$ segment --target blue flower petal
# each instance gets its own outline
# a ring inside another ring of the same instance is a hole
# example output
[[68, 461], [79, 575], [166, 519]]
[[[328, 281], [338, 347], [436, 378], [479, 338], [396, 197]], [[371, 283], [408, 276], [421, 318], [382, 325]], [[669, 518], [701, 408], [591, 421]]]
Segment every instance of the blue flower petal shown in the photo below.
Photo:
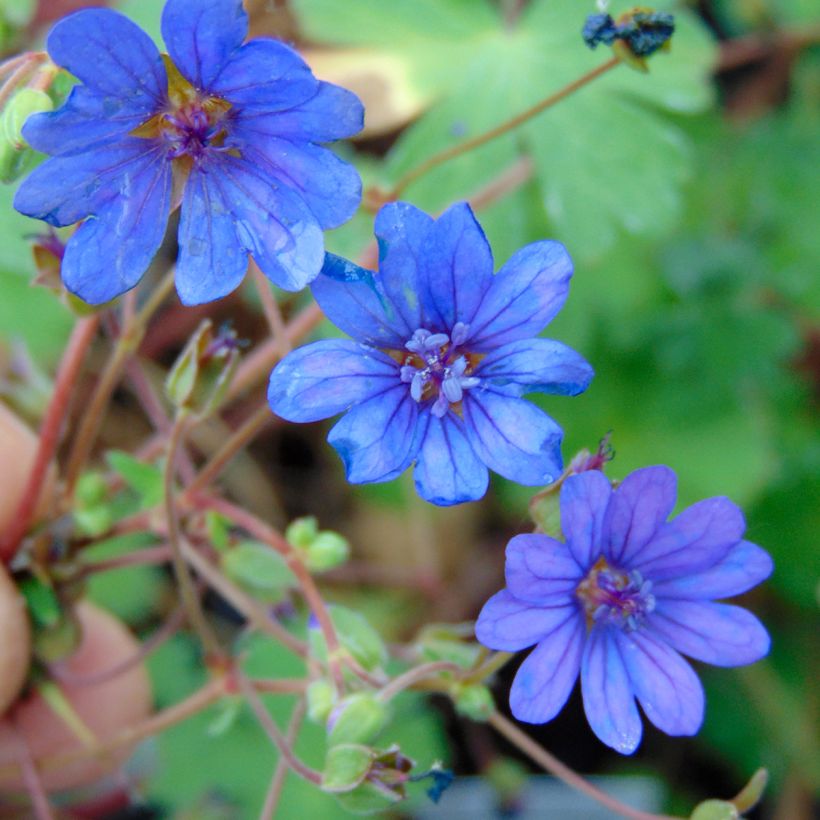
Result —
[[27, 120], [23, 129], [23, 135], [29, 144], [37, 150], [53, 156], [67, 156], [96, 149], [108, 142], [123, 137], [146, 121], [147, 113], [141, 110], [135, 111], [130, 98], [104, 97], [83, 85], [74, 86], [63, 106], [55, 111], [37, 114]]
[[47, 38], [47, 49], [54, 62], [68, 70], [90, 89], [100, 95], [119, 112], [129, 111], [146, 115], [145, 120], [161, 106], [167, 89], [167, 75], [158, 50], [149, 36], [123, 14], [106, 9], [87, 9], [70, 15], [57, 23]]
[[316, 342], [291, 351], [274, 369], [269, 382], [268, 399], [274, 413], [291, 422], [311, 422], [327, 418], [347, 410], [353, 405], [383, 392], [398, 381], [398, 368], [396, 362], [376, 349], [360, 345], [352, 341], [335, 339]]
[[[493, 258], [489, 244], [469, 205], [465, 203], [456, 203], [435, 221], [431, 230], [427, 231], [422, 249], [427, 291], [429, 295], [428, 309], [431, 314], [426, 324], [449, 333], [456, 323], [471, 325], [485, 295], [493, 281]], [[470, 338], [474, 337], [474, 329], [470, 328]]]
[[560, 448], [563, 431], [552, 419], [528, 401], [503, 395], [490, 390], [472, 389], [465, 393], [463, 407], [467, 436], [480, 459], [492, 470], [511, 480], [524, 485], [545, 485], [553, 482], [562, 471]]
[[391, 480], [406, 470], [417, 455], [423, 426], [419, 424], [418, 404], [411, 399], [406, 384], [399, 385], [354, 406], [329, 432], [328, 441], [337, 451], [344, 464], [347, 480], [353, 483], [366, 483]]
[[269, 177], [283, 182], [298, 193], [323, 230], [333, 229], [348, 221], [355, 213], [361, 200], [362, 185], [359, 175], [354, 166], [342, 160], [329, 150], [315, 145], [303, 143], [297, 144], [277, 138], [242, 133], [247, 139], [241, 150], [244, 157], [264, 170]]
[[588, 570], [601, 554], [601, 546], [603, 542], [604, 522], [612, 491], [610, 482], [600, 471], [590, 470], [579, 474], [570, 476], [564, 481], [560, 495], [561, 525], [569, 549], [581, 567]]
[[621, 656], [626, 666], [632, 688], [649, 720], [660, 730], [672, 736], [687, 736], [696, 734], [702, 724], [705, 705], [703, 689], [697, 676], [691, 667], [676, 651], [643, 630], [627, 633], [619, 630], [615, 633]]
[[91, 305], [104, 303], [135, 286], [142, 277], [163, 241], [170, 207], [172, 178], [170, 166], [149, 155], [141, 165], [135, 165], [124, 175], [121, 193], [84, 222], [68, 242], [61, 269], [64, 285], [72, 292]]
[[[198, 89], [209, 90], [211, 85], [235, 51], [241, 46], [248, 32], [248, 19], [241, 0], [167, 0], [163, 11], [161, 25], [162, 35], [174, 64], [186, 78]], [[265, 82], [264, 77], [259, 77], [260, 82]]]
[[584, 651], [581, 668], [581, 686], [585, 713], [592, 729], [601, 741], [622, 754], [632, 754], [639, 744], [642, 736], [642, 724], [625, 666], [615, 637], [611, 629], [596, 627], [590, 631]]
[[451, 413], [441, 418], [430, 416], [414, 473], [416, 487], [421, 497], [434, 504], [446, 506], [479, 499], [485, 494], [488, 486], [489, 476], [486, 466], [478, 459], [465, 435], [462, 421]]
[[536, 336], [554, 317], [565, 303], [573, 270], [571, 260], [562, 244], [552, 241], [541, 241], [526, 246], [513, 255], [494, 277], [471, 324], [470, 345], [473, 350], [487, 351], [508, 343]]
[[107, 203], [119, 196], [126, 196], [132, 177], [153, 162], [160, 166], [165, 165], [164, 158], [144, 140], [132, 138], [77, 156], [51, 158], [35, 169], [21, 184], [14, 198], [14, 207], [24, 215], [43, 220], [56, 227], [68, 226], [99, 212]]
[[565, 704], [572, 690], [579, 673], [586, 631], [583, 617], [574, 609], [567, 619], [544, 638], [520, 666], [512, 684], [510, 695], [510, 705], [512, 713], [518, 720], [529, 723], [544, 723], [552, 719]]
[[239, 241], [233, 216], [218, 187], [204, 174], [193, 173], [187, 183], [182, 204], [179, 232], [179, 251], [175, 279], [177, 292], [184, 305], [202, 304], [225, 296], [239, 286], [246, 272], [248, 254]]
[[648, 544], [639, 552], [630, 552], [625, 559], [628, 565], [656, 581], [702, 571], [710, 568], [725, 558], [729, 551], [741, 541], [745, 528], [745, 521], [741, 510], [727, 498], [716, 497], [701, 501], [684, 510], [672, 521], [662, 526]]
[[577, 609], [570, 606], [548, 607], [538, 607], [519, 600], [506, 590], [502, 590], [491, 597], [484, 605], [478, 617], [475, 627], [476, 636], [479, 642], [491, 649], [515, 652], [532, 646], [578, 616]]
[[384, 293], [377, 288], [376, 280], [371, 272], [332, 254], [326, 254], [322, 273], [311, 284], [312, 294], [329, 320], [343, 331], [358, 341], [370, 345], [403, 351], [407, 337], [402, 334], [401, 325], [393, 314], [388, 314], [388, 309], [393, 310]]
[[539, 392], [563, 395], [576, 395], [586, 390], [593, 376], [593, 370], [583, 357], [562, 343], [548, 339], [536, 338], [516, 341], [504, 345], [489, 353], [479, 364], [474, 373], [476, 377], [491, 381], [494, 386], [509, 387], [505, 392], [520, 396], [526, 393]]
[[353, 136], [363, 129], [364, 119], [364, 109], [361, 102], [356, 95], [347, 90], [326, 82], [320, 82], [318, 89], [313, 97], [285, 111], [254, 117], [253, 127], [259, 132], [297, 141], [308, 141], [316, 143], [329, 142]]
[[313, 75], [309, 67], [295, 51], [283, 43], [268, 38], [252, 40], [234, 52], [208, 87], [208, 91], [229, 101], [237, 110], [240, 121], [246, 120], [252, 121], [260, 115], [291, 109], [315, 96], [320, 83]]
[[686, 573], [679, 576], [653, 582], [653, 591], [657, 598], [672, 599], [719, 599], [741, 594], [752, 588], [770, 576], [774, 567], [773, 561], [768, 553], [759, 546], [748, 541], [741, 541], [720, 561], [704, 571], [695, 573]]
[[676, 477], [672, 470], [664, 466], [654, 466], [636, 470], [625, 478], [614, 494], [609, 506], [606, 527], [610, 536], [604, 552], [615, 566], [630, 566], [630, 558], [639, 555], [671, 513], [676, 501]]
[[583, 572], [565, 545], [543, 534], [521, 534], [511, 539], [506, 548], [505, 580], [510, 593], [520, 600], [543, 606], [558, 606], [575, 602], [574, 593], [583, 576]]
[[379, 282], [390, 301], [395, 317], [394, 325], [408, 340], [420, 327], [439, 332], [445, 331], [444, 327], [428, 327], [424, 307], [427, 284], [422, 272], [425, 240], [433, 224], [433, 220], [426, 214], [408, 203], [396, 202], [384, 205], [377, 214], [375, 222], [375, 233], [379, 248]]
[[743, 608], [726, 604], [701, 601], [668, 600], [660, 599], [654, 612], [647, 618], [646, 627], [678, 651], [695, 659], [718, 666], [731, 667], [756, 662], [769, 653], [770, 641], [767, 631], [756, 617]]
[[213, 155], [207, 164], [193, 171], [187, 183], [183, 200], [179, 239], [180, 253], [177, 269], [177, 289], [184, 304], [197, 304], [221, 298], [239, 286], [246, 271], [248, 253], [252, 253], [262, 272], [277, 285], [287, 290], [299, 290], [318, 274], [323, 258], [323, 238], [319, 227], [298, 195], [263, 176], [258, 169], [246, 161], [226, 155]]

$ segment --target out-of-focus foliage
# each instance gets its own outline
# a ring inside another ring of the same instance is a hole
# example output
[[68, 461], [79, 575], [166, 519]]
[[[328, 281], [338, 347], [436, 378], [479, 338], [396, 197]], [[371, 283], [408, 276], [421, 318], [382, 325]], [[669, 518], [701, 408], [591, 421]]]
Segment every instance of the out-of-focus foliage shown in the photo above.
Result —
[[[617, 459], [606, 468], [615, 477], [647, 464], [668, 463], [679, 474], [681, 507], [711, 495], [729, 495], [748, 512], [748, 536], [775, 556], [776, 574], [752, 602], [773, 633], [772, 658], [752, 669], [707, 672], [708, 710], [703, 734], [685, 749], [731, 773], [738, 787], [760, 764], [771, 769], [774, 795], [788, 779], [816, 789], [820, 760], [809, 694], [816, 683], [820, 510], [820, 441], [817, 418], [820, 395], [820, 235], [817, 198], [820, 187], [820, 65], [816, 47], [796, 58], [784, 102], [751, 120], [727, 122], [708, 74], [718, 58], [718, 41], [680, 4], [672, 51], [652, 58], [648, 76], [620, 67], [515, 132], [437, 169], [408, 188], [403, 197], [430, 211], [470, 196], [526, 156], [535, 168], [529, 181], [479, 213], [499, 265], [524, 243], [549, 236], [564, 241], [577, 264], [569, 301], [549, 332], [586, 356], [597, 373], [589, 392], [572, 400], [556, 396], [542, 403], [566, 430], [565, 459], [612, 430]], [[430, 156], [505, 120], [607, 59], [606, 50], [588, 51], [579, 36], [584, 17], [595, 5], [571, 0], [532, 0], [515, 22], [504, 21], [503, 3], [474, 0], [291, 0], [296, 28], [312, 46], [348, 47], [388, 56], [424, 111], [391, 141], [349, 152], [368, 185], [388, 186]], [[444, 588], [441, 619], [468, 620], [477, 610], [463, 579], [499, 586], [476, 569], [488, 544], [499, 557], [507, 537], [525, 528], [530, 490], [498, 480], [495, 499], [465, 511], [418, 511], [399, 483], [345, 492], [344, 520], [320, 523], [350, 536], [354, 558], [383, 567], [398, 556], [409, 560], [392, 574], [402, 581], [416, 569], [404, 551], [408, 529], [429, 551], [414, 557]], [[245, 707], [232, 715], [220, 706], [163, 734], [153, 746], [156, 764], [145, 782], [146, 795], [168, 809], [198, 816], [256, 816], [277, 755]], [[26, 236], [40, 228], [11, 209], [11, 191], [0, 189], [0, 338], [23, 337], [37, 361], [51, 366], [64, 346], [72, 317], [51, 293], [28, 284], [33, 270]], [[91, 597], [147, 633], [173, 602], [162, 570], [134, 566], [93, 577]], [[329, 587], [329, 599], [364, 614], [386, 641], [404, 639], [429, 617], [429, 600], [413, 592]], [[726, 36], [737, 37], [788, 27], [817, 28], [820, 18], [815, 0], [722, 0], [711, 4]], [[423, 767], [452, 759], [441, 717], [422, 697], [403, 695], [390, 706], [395, 715], [387, 737]], [[174, 704], [202, 682], [201, 661], [188, 641], [175, 637], [151, 657], [158, 706]], [[221, 554], [238, 584], [270, 586], [268, 600], [278, 604], [290, 575], [278, 575], [253, 544], [244, 543]], [[335, 800], [289, 775], [284, 792], [281, 817], [348, 817]], [[255, 676], [301, 676], [301, 662], [265, 638], [239, 646]], [[127, 482], [123, 503], [128, 513], [157, 502], [156, 474], [120, 460], [112, 465]], [[331, 248], [354, 257], [372, 236], [372, 218], [364, 212], [329, 238]], [[310, 766], [322, 767], [325, 729], [307, 721], [296, 748]], [[162, 0], [121, 0], [118, 6], [156, 36]], [[85, 557], [105, 561], [153, 543], [134, 538], [96, 544]], [[293, 700], [271, 697], [269, 709], [283, 727]], [[704, 794], [681, 794], [692, 783], [671, 785], [683, 813]], [[320, 461], [323, 488], [340, 482], [341, 471]], [[586, 727], [565, 733], [589, 745]], [[268, 18], [257, 13], [253, 23], [262, 32]], [[640, 761], [649, 769], [659, 764], [649, 754]], [[613, 15], [633, 3], [613, 2]]]

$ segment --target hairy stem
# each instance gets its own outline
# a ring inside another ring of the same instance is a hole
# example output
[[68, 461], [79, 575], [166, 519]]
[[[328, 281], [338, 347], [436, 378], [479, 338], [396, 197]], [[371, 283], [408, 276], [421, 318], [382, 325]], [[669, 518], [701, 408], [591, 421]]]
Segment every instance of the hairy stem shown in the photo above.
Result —
[[523, 124], [564, 99], [620, 64], [620, 58], [612, 57], [608, 61], [586, 73], [560, 90], [550, 95], [538, 103], [503, 123], [485, 132], [442, 151], [434, 155], [400, 177], [393, 187], [384, 197], [388, 201], [395, 200], [413, 183], [436, 167], [486, 144], [514, 130]]
[[272, 742], [277, 748], [289, 767], [298, 775], [309, 782], [317, 785], [321, 783], [321, 774], [307, 766], [298, 759], [294, 753], [290, 743], [278, 727], [266, 708], [262, 700], [251, 683], [243, 675], [238, 674], [238, 685], [260, 724]]
[[[273, 820], [281, 794], [288, 768], [287, 761], [282, 757], [277, 763], [265, 800], [260, 816], [260, 820]], [[306, 711], [306, 703], [304, 699], [300, 699], [293, 711], [285, 737], [291, 748], [295, 742]]]
[[174, 287], [174, 273], [172, 270], [154, 290], [134, 319], [124, 328], [115, 345], [92, 395], [75, 438], [68, 458], [63, 496], [64, 507], [69, 508], [76, 484], [96, 441], [101, 422], [111, 397], [123, 373], [127, 361], [140, 344], [149, 321]]
[[182, 552], [178, 512], [174, 495], [175, 468], [177, 452], [184, 437], [188, 415], [181, 410], [170, 433], [166, 465], [164, 473], [164, 496], [169, 545], [171, 549], [172, 561], [182, 603], [191, 625], [199, 636], [207, 657], [215, 659], [223, 656], [223, 652], [215, 635], [202, 610], [200, 599]]
[[274, 529], [251, 513], [221, 498], [200, 496], [193, 502], [199, 506], [218, 512], [249, 533], [256, 539], [269, 545], [284, 558], [299, 583], [305, 600], [318, 622], [326, 642], [328, 654], [328, 666], [339, 694], [344, 690], [344, 682], [340, 662], [342, 651], [340, 642], [326, 606], [313, 578], [296, 550]]
[[7, 531], [0, 542], [0, 560], [7, 563], [14, 557], [20, 542], [30, 526], [50, 464], [56, 450], [69, 405], [86, 353], [96, 334], [99, 323], [99, 315], [93, 315], [77, 321], [68, 343], [57, 373], [53, 394], [40, 430], [37, 453], [19, 505]]
[[616, 814], [634, 820], [682, 820], [665, 815], [657, 815], [632, 808], [601, 790], [549, 753], [511, 721], [499, 713], [495, 711], [488, 719], [490, 724], [510, 742], [546, 771], [558, 778], [571, 787], [595, 800]]

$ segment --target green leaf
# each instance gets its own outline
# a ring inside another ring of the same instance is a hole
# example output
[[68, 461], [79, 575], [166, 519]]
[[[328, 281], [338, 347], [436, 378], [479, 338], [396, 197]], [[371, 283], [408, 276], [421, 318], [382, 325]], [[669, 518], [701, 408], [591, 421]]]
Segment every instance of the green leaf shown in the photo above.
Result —
[[[525, 127], [436, 168], [407, 189], [406, 198], [431, 211], [474, 193], [524, 154], [534, 158], [540, 195], [554, 231], [583, 258], [594, 258], [608, 248], [620, 232], [657, 233], [670, 229], [681, 209], [680, 188], [691, 172], [691, 155], [681, 130], [658, 114], [657, 109], [689, 113], [703, 110], [712, 101], [708, 78], [713, 53], [706, 34], [692, 16], [680, 11], [671, 52], [652, 57], [648, 76], [620, 66], [529, 122]], [[400, 137], [387, 159], [384, 177], [392, 183], [431, 156], [506, 121], [604, 62], [607, 51], [589, 51], [579, 35], [587, 12], [573, 0], [533, 0], [514, 29], [504, 26], [497, 12], [478, 0], [399, 0], [386, 5], [357, 0], [339, 4], [330, 0], [297, 0], [296, 9], [305, 30], [313, 40], [391, 49], [408, 63], [410, 75], [439, 102]], [[633, 4], [614, 3], [615, 14]]]
[[141, 508], [145, 509], [159, 505], [163, 501], [164, 493], [164, 486], [163, 471], [161, 467], [151, 464], [146, 464], [128, 453], [121, 451], [109, 451], [106, 455], [107, 463], [140, 498]]
[[279, 601], [286, 589], [295, 585], [295, 579], [284, 559], [267, 545], [252, 541], [246, 541], [222, 554], [222, 568], [227, 576], [259, 598], [271, 602]]

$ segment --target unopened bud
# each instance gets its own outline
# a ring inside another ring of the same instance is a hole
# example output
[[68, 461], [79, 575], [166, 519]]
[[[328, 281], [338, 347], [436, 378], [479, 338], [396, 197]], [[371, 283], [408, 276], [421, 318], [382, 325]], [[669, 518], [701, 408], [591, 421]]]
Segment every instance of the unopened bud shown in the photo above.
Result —
[[332, 746], [347, 743], [366, 743], [374, 740], [390, 720], [390, 712], [386, 704], [371, 693], [360, 692], [343, 698], [332, 710], [327, 720], [328, 736], [328, 744]]
[[337, 700], [335, 690], [329, 681], [321, 679], [311, 682], [306, 691], [307, 713], [310, 720], [318, 724], [326, 724]]
[[327, 571], [341, 565], [348, 559], [350, 552], [349, 542], [342, 536], [332, 531], [325, 531], [320, 533], [306, 549], [306, 562], [309, 570], [317, 572]]
[[495, 710], [495, 704], [492, 696], [488, 688], [481, 684], [456, 685], [452, 693], [453, 702], [457, 711], [461, 714], [473, 720], [480, 722], [486, 721]]
[[200, 325], [175, 363], [166, 380], [166, 391], [169, 398], [176, 407], [191, 410], [199, 416], [206, 416], [216, 410], [224, 397], [239, 359], [240, 342], [235, 332], [225, 326], [215, 333], [211, 321], [206, 319]]

